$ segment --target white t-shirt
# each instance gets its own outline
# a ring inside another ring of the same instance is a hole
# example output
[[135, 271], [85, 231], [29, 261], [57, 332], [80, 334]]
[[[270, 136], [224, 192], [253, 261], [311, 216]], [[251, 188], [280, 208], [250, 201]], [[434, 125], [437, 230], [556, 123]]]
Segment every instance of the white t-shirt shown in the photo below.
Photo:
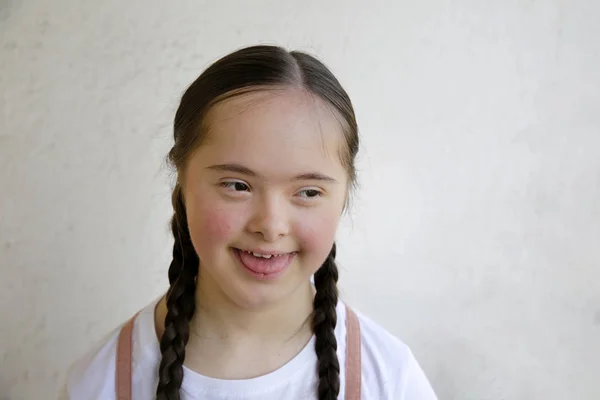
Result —
[[[408, 347], [377, 324], [357, 312], [361, 327], [362, 400], [437, 400], [436, 396], [422, 370]], [[303, 350], [290, 361], [272, 373], [252, 379], [238, 380], [222, 380], [204, 376], [184, 367], [184, 377], [180, 393], [182, 400], [301, 400], [316, 399], [318, 378], [316, 372], [317, 360], [313, 337]], [[115, 400], [116, 351], [120, 326], [103, 343], [72, 366], [67, 381], [68, 398], [72, 400]], [[155, 301], [140, 312], [135, 322], [133, 334], [132, 391], [133, 400], [147, 400], [155, 398], [161, 354], [154, 322]], [[337, 307], [338, 323], [335, 330], [338, 347], [341, 386], [339, 398], [343, 400], [345, 386], [346, 314], [344, 304], [340, 301]]]

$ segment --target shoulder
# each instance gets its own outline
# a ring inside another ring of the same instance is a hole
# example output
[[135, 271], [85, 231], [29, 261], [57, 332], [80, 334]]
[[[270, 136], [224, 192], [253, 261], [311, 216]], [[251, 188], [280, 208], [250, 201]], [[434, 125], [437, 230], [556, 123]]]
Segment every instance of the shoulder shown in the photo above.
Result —
[[[72, 364], [67, 375], [66, 390], [69, 399], [85, 400], [98, 399], [115, 400], [116, 363], [119, 334], [126, 321], [107, 335], [83, 356]], [[141, 310], [135, 319], [133, 333], [133, 377], [142, 379], [148, 368], [152, 368], [157, 358], [155, 352], [159, 350], [154, 327], [154, 308], [156, 301]]]
[[114, 390], [115, 384], [116, 362], [116, 353], [118, 337], [121, 327], [113, 331], [91, 349], [83, 356], [72, 364], [68, 372], [66, 384], [66, 391], [69, 399], [113, 399], [115, 396]]
[[353, 310], [357, 316], [359, 321], [361, 334], [361, 351], [362, 373], [365, 390], [377, 395], [382, 399], [386, 398], [397, 400], [433, 400], [437, 398], [429, 382], [409, 346], [377, 323], [357, 310]]

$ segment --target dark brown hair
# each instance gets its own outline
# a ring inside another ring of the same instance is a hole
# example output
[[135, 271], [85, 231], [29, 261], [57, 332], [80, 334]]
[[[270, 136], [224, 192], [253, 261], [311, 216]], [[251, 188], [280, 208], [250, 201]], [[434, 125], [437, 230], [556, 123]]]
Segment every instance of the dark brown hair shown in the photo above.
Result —
[[[170, 287], [167, 296], [167, 312], [164, 329], [160, 344], [162, 358], [159, 369], [159, 381], [157, 389], [157, 400], [180, 400], [179, 391], [182, 383], [185, 349], [189, 336], [189, 323], [195, 312], [196, 279], [200, 262], [191, 242], [181, 184], [181, 178], [190, 155], [201, 145], [205, 135], [203, 123], [211, 107], [226, 98], [251, 91], [287, 86], [300, 88], [324, 100], [339, 120], [344, 132], [344, 147], [340, 155], [352, 183], [356, 180], [354, 163], [359, 144], [356, 120], [350, 99], [338, 81], [326, 66], [314, 57], [298, 51], [289, 52], [279, 47], [262, 45], [243, 48], [220, 59], [206, 69], [189, 87], [183, 95], [174, 120], [174, 145], [168, 156], [170, 164], [177, 169], [179, 177], [172, 194], [172, 204], [175, 212], [170, 224], [174, 237], [173, 258], [168, 272]], [[336, 306], [338, 299], [338, 271], [335, 261], [336, 249], [335, 242], [329, 255], [314, 277], [316, 291], [312, 324], [316, 340], [315, 348], [318, 359], [318, 400], [336, 400], [340, 389], [339, 364], [336, 353], [337, 345], [334, 330], [337, 321]]]

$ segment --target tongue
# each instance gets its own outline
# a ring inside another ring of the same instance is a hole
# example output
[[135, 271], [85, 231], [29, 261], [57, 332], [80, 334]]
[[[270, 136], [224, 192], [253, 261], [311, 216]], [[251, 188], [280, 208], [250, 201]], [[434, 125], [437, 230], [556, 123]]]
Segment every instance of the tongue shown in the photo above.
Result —
[[288, 266], [293, 256], [293, 253], [277, 256], [273, 256], [270, 258], [257, 257], [249, 253], [242, 251], [238, 251], [241, 260], [246, 267], [253, 271], [258, 273], [269, 274], [275, 273], [281, 271]]

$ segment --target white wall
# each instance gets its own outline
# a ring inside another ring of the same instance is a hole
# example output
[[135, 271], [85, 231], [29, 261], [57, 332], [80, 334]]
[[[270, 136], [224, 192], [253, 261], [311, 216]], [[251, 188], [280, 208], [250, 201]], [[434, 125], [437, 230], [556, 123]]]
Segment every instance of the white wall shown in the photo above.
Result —
[[171, 144], [171, 122], [180, 94], [208, 63], [238, 47], [265, 41], [314, 52], [330, 65], [354, 99], [362, 133], [361, 188], [339, 236], [343, 294], [347, 300], [404, 339], [413, 348], [442, 399], [594, 400], [600, 398], [600, 72], [600, 3], [593, 0], [501, 1], [438, 0], [372, 1], [188, 1], [131, 0], [75, 1], [0, 0], [0, 324], [0, 398], [9, 400], [53, 398], [71, 360], [166, 288], [170, 241], [167, 223], [170, 215], [169, 176], [162, 162]]

